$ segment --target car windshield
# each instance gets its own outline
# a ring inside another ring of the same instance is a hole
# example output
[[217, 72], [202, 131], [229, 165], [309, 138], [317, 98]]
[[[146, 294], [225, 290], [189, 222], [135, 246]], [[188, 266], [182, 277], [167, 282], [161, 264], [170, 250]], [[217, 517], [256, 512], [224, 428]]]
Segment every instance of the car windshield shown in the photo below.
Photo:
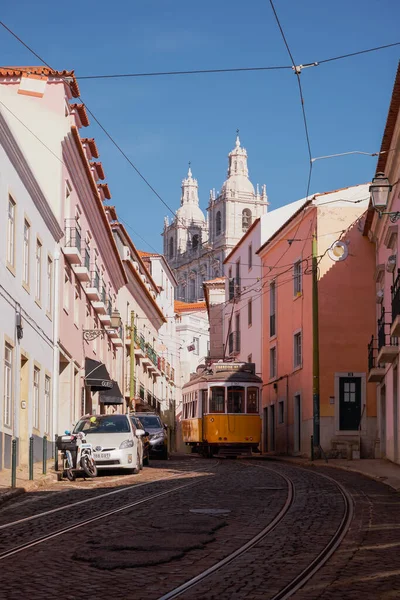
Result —
[[95, 416], [82, 418], [77, 424], [74, 429], [74, 433], [83, 432], [86, 434], [123, 433], [130, 433], [130, 427], [127, 417], [123, 415], [103, 415], [101, 416]]
[[162, 424], [158, 416], [154, 415], [149, 415], [145, 416], [140, 416], [140, 421], [143, 426], [145, 429], [149, 429], [162, 428]]
[[134, 426], [139, 429], [143, 429], [141, 421], [137, 418], [135, 417], [131, 417], [131, 420]]

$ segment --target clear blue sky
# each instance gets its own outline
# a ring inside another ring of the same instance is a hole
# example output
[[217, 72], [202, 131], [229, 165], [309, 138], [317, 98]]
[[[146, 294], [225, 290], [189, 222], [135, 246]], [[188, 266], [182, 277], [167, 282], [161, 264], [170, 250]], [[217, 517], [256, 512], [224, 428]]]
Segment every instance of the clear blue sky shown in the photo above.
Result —
[[[271, 209], [303, 197], [306, 191], [308, 158], [295, 74], [289, 71], [214, 74], [134, 79], [82, 81], [80, 85], [83, 99], [173, 210], [179, 207], [181, 179], [185, 176], [189, 159], [195, 176], [199, 181], [201, 207], [206, 209], [210, 187], [220, 189], [226, 174], [228, 152], [233, 148], [236, 128], [249, 155], [250, 177], [254, 183], [266, 183]], [[109, 2], [62, 4], [49, 0], [4, 2], [1, 19], [56, 69], [75, 69], [75, 75], [276, 65], [286, 65], [290, 62], [268, 1], [210, 0], [195, 2], [188, 0], [120, 0]], [[400, 51], [400, 46], [304, 70], [301, 74], [313, 157], [353, 150], [372, 152], [379, 150]], [[400, 3], [392, 0], [274, 0], [296, 63], [306, 63], [400, 40]], [[161, 231], [167, 210], [138, 177], [93, 122], [81, 135], [95, 136], [115, 205], [120, 215], [154, 247], [161, 250]], [[310, 192], [320, 192], [370, 180], [375, 170], [376, 158], [356, 156], [316, 162]], [[0, 34], [0, 55], [3, 65], [38, 65], [37, 60], [2, 28]], [[132, 233], [133, 240], [140, 248], [147, 249], [144, 243]]]

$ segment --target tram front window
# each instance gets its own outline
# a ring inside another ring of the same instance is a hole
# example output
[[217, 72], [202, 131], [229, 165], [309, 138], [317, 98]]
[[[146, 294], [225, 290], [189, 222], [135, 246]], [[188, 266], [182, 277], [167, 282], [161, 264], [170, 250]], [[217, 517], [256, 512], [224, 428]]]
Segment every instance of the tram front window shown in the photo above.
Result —
[[258, 398], [258, 389], [256, 388], [248, 388], [247, 391], [247, 413], [257, 414], [259, 413]]
[[210, 413], [225, 413], [225, 387], [212, 387], [211, 390]]
[[244, 413], [244, 394], [245, 390], [241, 387], [229, 387], [228, 390], [228, 413]]

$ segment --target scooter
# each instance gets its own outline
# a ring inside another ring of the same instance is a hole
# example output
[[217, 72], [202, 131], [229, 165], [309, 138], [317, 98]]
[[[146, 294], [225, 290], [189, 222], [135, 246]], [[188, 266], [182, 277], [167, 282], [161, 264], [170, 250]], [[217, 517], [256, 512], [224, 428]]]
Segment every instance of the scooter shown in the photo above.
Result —
[[[72, 435], [69, 431], [65, 431], [66, 436], [62, 436], [63, 452], [63, 469], [69, 481], [73, 481], [76, 479], [76, 475], [79, 471], [83, 471], [88, 477], [96, 477], [98, 472], [93, 456], [93, 449], [92, 444], [86, 442], [85, 434], [81, 432]], [[69, 445], [69, 449], [65, 447]]]

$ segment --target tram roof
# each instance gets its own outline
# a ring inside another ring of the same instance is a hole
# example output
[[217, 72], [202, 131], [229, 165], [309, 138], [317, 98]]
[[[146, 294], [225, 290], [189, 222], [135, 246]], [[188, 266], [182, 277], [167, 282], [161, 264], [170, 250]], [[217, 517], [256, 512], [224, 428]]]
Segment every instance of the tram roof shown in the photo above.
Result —
[[194, 377], [188, 382], [184, 384], [183, 389], [187, 388], [195, 384], [211, 382], [232, 383], [262, 383], [262, 379], [258, 376], [247, 372], [242, 371], [226, 372], [223, 371], [214, 373], [210, 372], [205, 372]]

